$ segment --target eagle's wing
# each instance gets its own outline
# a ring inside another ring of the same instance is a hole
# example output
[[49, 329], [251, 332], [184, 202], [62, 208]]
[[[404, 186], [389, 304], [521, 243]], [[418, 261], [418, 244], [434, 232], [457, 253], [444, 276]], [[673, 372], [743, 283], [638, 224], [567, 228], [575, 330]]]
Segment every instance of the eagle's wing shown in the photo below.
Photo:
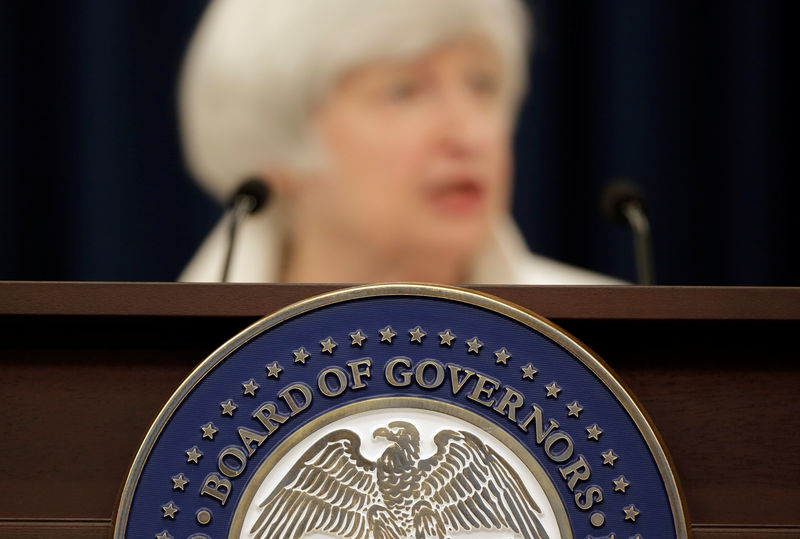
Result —
[[465, 531], [485, 529], [496, 530], [510, 529], [527, 539], [547, 539], [547, 534], [539, 520], [540, 509], [530, 495], [517, 474], [505, 460], [476, 436], [468, 432], [445, 430], [438, 433], [434, 439], [438, 450], [436, 454], [420, 463], [420, 470], [423, 475], [421, 491], [433, 505], [432, 509], [440, 515], [444, 524], [453, 531]]
[[343, 538], [364, 538], [369, 536], [368, 509], [381, 498], [375, 479], [375, 463], [364, 458], [360, 452], [360, 438], [354, 432], [347, 430], [337, 430], [325, 436], [308, 449], [272, 493], [260, 504], [261, 512], [251, 531], [256, 539], [298, 539], [308, 532], [317, 531], [330, 533]]

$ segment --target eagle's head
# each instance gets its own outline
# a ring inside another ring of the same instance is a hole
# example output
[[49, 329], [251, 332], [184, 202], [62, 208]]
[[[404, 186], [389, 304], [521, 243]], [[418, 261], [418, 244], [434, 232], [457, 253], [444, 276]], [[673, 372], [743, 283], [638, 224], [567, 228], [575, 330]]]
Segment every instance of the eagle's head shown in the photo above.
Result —
[[395, 443], [401, 448], [414, 454], [418, 454], [420, 437], [417, 429], [410, 423], [402, 421], [394, 421], [388, 424], [388, 428], [382, 427], [375, 430], [373, 434], [373, 438], [382, 438]]

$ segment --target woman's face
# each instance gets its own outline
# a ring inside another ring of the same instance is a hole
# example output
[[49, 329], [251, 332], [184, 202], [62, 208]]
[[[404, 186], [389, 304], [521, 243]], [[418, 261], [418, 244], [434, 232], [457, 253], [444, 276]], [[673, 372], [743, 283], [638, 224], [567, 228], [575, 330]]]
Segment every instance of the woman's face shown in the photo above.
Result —
[[360, 244], [367, 254], [389, 258], [401, 256], [445, 256], [469, 258], [487, 235], [492, 221], [507, 210], [510, 192], [510, 141], [512, 121], [505, 80], [497, 54], [483, 41], [471, 40], [447, 45], [411, 62], [383, 61], [369, 64], [346, 75], [314, 112], [312, 125], [325, 153], [324, 165], [308, 178], [291, 183], [290, 194], [298, 232], [316, 222], [328, 232]]

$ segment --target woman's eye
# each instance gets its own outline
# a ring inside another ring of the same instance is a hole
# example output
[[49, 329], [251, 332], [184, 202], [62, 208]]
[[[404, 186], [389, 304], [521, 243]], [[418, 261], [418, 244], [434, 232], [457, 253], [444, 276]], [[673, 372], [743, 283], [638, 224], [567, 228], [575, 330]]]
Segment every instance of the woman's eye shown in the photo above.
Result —
[[414, 97], [418, 91], [417, 85], [410, 81], [397, 81], [390, 84], [387, 91], [388, 97], [393, 100], [405, 100]]
[[499, 81], [497, 76], [491, 73], [485, 72], [475, 72], [467, 74], [467, 82], [470, 88], [476, 93], [482, 95], [494, 95], [498, 93], [499, 89]]

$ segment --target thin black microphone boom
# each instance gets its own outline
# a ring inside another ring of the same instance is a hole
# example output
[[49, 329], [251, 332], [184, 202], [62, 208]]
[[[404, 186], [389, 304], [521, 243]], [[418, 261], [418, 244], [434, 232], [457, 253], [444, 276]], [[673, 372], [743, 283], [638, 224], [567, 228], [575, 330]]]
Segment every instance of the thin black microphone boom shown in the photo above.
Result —
[[636, 184], [626, 179], [616, 179], [605, 188], [601, 200], [601, 208], [608, 219], [615, 223], [632, 229], [638, 279], [638, 283], [642, 285], [655, 285], [655, 280], [651, 232], [646, 200], [642, 191]]
[[229, 224], [228, 233], [228, 243], [220, 282], [227, 282], [232, 259], [232, 255], [238, 229], [244, 218], [259, 211], [269, 199], [269, 190], [265, 181], [258, 179], [249, 179], [241, 184], [228, 203]]

